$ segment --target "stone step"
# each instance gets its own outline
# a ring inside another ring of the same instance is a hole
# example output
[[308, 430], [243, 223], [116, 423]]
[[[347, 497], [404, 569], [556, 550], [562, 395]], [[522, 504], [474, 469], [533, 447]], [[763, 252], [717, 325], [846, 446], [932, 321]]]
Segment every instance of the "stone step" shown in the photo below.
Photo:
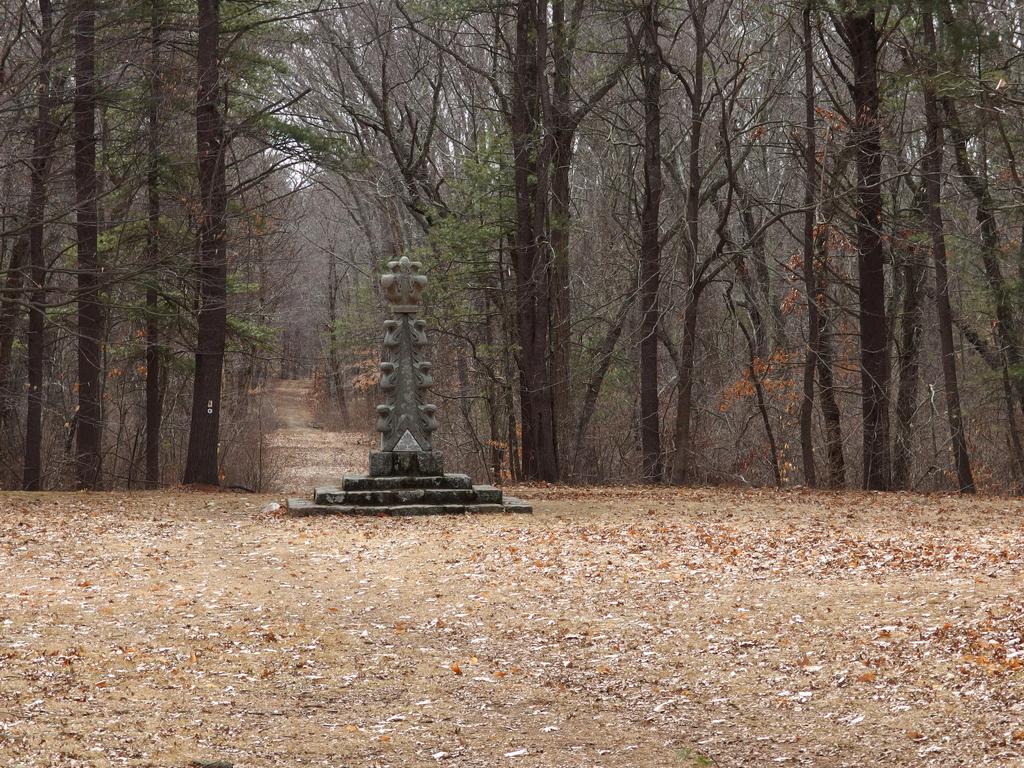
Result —
[[353, 516], [414, 516], [437, 515], [523, 513], [530, 513], [533, 509], [527, 504], [516, 499], [513, 504], [439, 504], [435, 505], [425, 504], [414, 504], [387, 506], [370, 506], [321, 504], [304, 499], [289, 499], [287, 503], [290, 516], [330, 515]]
[[475, 486], [467, 489], [407, 488], [399, 488], [377, 491], [347, 491], [336, 488], [317, 488], [314, 492], [314, 502], [321, 504], [331, 504], [365, 506], [386, 506], [410, 504], [439, 504], [502, 503], [502, 494], [500, 490], [491, 486]]
[[472, 487], [476, 495], [476, 502], [484, 504], [491, 503], [503, 503], [503, 494], [500, 489], [489, 485], [476, 485]]
[[513, 513], [517, 513], [532, 514], [533, 510], [530, 503], [517, 497], [505, 496], [502, 502], [506, 512]]
[[473, 485], [470, 476], [463, 474], [446, 474], [431, 476], [399, 476], [385, 477], [363, 476], [345, 476], [342, 481], [342, 490], [347, 491], [374, 491], [410, 488], [429, 488], [470, 489]]
[[425, 489], [395, 489], [380, 491], [346, 491], [335, 488], [315, 488], [313, 498], [317, 503], [328, 504], [371, 506], [384, 506], [421, 503], [468, 503], [476, 500], [473, 490]]

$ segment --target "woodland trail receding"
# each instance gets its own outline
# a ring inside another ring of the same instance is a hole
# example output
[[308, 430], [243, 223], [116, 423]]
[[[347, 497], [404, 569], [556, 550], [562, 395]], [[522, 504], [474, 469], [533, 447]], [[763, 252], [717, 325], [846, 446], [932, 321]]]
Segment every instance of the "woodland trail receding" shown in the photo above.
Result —
[[318, 421], [314, 413], [311, 400], [312, 382], [307, 379], [275, 381], [270, 387], [276, 414], [277, 427], [266, 439], [271, 453], [269, 461], [274, 487], [280, 491], [306, 494], [316, 485], [337, 484], [344, 474], [359, 474], [365, 472], [368, 452], [372, 448], [373, 438], [369, 431], [345, 430], [337, 431]]

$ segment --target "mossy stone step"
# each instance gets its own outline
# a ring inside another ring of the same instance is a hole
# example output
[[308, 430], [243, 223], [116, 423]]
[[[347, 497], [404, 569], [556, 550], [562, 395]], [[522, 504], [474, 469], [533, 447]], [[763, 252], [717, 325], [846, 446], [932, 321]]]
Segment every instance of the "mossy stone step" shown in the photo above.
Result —
[[314, 501], [319, 504], [331, 504], [355, 506], [391, 506], [407, 504], [441, 504], [502, 503], [502, 494], [500, 490], [491, 486], [475, 486], [468, 489], [399, 488], [379, 491], [347, 491], [336, 488], [317, 488], [314, 492]]
[[287, 503], [289, 512], [292, 516], [332, 515], [349, 516], [415, 516], [436, 515], [523, 513], [533, 512], [530, 505], [517, 499], [508, 498], [502, 504], [413, 504], [382, 506], [319, 504], [306, 499], [289, 499]]
[[347, 491], [376, 491], [396, 489], [432, 488], [443, 489], [471, 489], [473, 485], [471, 477], [464, 474], [446, 474], [429, 476], [397, 476], [385, 477], [363, 476], [345, 476], [342, 481], [342, 490]]

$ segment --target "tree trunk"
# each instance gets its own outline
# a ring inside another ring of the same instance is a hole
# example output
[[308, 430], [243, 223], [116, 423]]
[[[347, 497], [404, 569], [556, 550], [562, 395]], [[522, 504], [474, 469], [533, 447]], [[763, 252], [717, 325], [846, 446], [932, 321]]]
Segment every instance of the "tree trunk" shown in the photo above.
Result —
[[936, 304], [946, 405], [952, 447], [960, 492], [969, 493], [975, 490], [966, 441], [960, 402], [952, 321], [942, 207], [941, 179], [943, 160], [943, 133], [933, 79], [938, 75], [935, 59], [937, 52], [933, 19], [929, 12], [922, 16], [924, 37], [930, 60], [923, 91], [927, 124], [926, 147], [924, 160], [928, 221], [931, 235], [936, 287]]
[[851, 89], [856, 118], [853, 128], [856, 151], [857, 185], [855, 218], [858, 253], [858, 277], [863, 437], [863, 487], [870, 490], [886, 490], [890, 488], [888, 409], [888, 347], [882, 226], [881, 168], [882, 163], [877, 62], [879, 41], [874, 10], [846, 14], [843, 20], [843, 31], [852, 61], [853, 81]]
[[337, 298], [340, 285], [335, 254], [331, 251], [328, 255], [328, 346], [329, 392], [333, 391], [335, 402], [338, 408], [342, 423], [347, 426], [349, 422], [348, 408], [340, 357], [340, 342], [338, 336]]
[[804, 75], [805, 138], [804, 143], [804, 190], [803, 273], [808, 316], [808, 338], [803, 373], [802, 395], [799, 416], [803, 476], [805, 485], [813, 487], [818, 485], [814, 458], [813, 437], [814, 378], [819, 365], [820, 325], [814, 266], [814, 231], [816, 214], [815, 209], [817, 174], [816, 161], [815, 103], [811, 17], [811, 9], [809, 4], [803, 8], [802, 20]]
[[[498, 307], [502, 325], [500, 329], [501, 335], [502, 366], [504, 378], [501, 383], [502, 397], [506, 420], [506, 435], [509, 475], [512, 481], [522, 480], [521, 446], [521, 434], [517, 426], [515, 403], [516, 360], [514, 355], [515, 339], [518, 333], [518, 303], [516, 312], [510, 311], [508, 301], [510, 296], [515, 296], [516, 292], [512, 290], [506, 280], [506, 275], [510, 273], [506, 259], [505, 237], [500, 237], [498, 244], [496, 271], [497, 291], [492, 298]], [[511, 266], [514, 268], [515, 255], [513, 250]], [[521, 381], [522, 369], [520, 364], [519, 371]], [[524, 409], [520, 403], [520, 413]]]
[[601, 388], [605, 377], [610, 367], [615, 347], [623, 331], [635, 294], [631, 291], [625, 299], [613, 324], [608, 330], [595, 355], [596, 365], [587, 385], [575, 432], [572, 476], [577, 478], [577, 466], [580, 450], [583, 445], [589, 426], [595, 412]]
[[74, 174], [76, 197], [76, 225], [78, 304], [78, 399], [76, 445], [76, 471], [78, 488], [96, 489], [100, 482], [103, 421], [101, 398], [101, 341], [103, 337], [103, 311], [100, 297], [98, 251], [98, 228], [96, 132], [95, 37], [96, 9], [94, 0], [76, 0], [74, 30], [75, 59], [74, 128]]
[[842, 422], [836, 391], [834, 368], [835, 355], [832, 340], [832, 327], [828, 312], [829, 300], [826, 283], [827, 267], [829, 254], [826, 229], [822, 225], [815, 234], [815, 252], [816, 256], [815, 271], [815, 302], [818, 308], [817, 384], [820, 396], [820, 406], [825, 429], [828, 466], [828, 488], [841, 489], [846, 483]]
[[[833, 301], [829, 298], [828, 285], [830, 253], [829, 248], [829, 235], [831, 224], [837, 213], [839, 204], [838, 195], [828, 195], [827, 202], [817, 201], [819, 212], [814, 230], [814, 284], [818, 323], [817, 339], [818, 343], [816, 380], [825, 435], [828, 472], [828, 488], [839, 489], [846, 485], [843, 433], [835, 379], [835, 356], [833, 340], [835, 322]], [[848, 160], [842, 154], [837, 157], [837, 164], [832, 175], [838, 177], [843, 175]]]
[[948, 129], [953, 143], [954, 157], [959, 174], [976, 200], [976, 217], [981, 233], [981, 257], [986, 281], [995, 305], [996, 321], [994, 325], [995, 335], [999, 345], [999, 352], [1016, 395], [1019, 407], [1024, 411], [1024, 380], [1013, 373], [1022, 363], [1018, 330], [1013, 312], [1011, 287], [1006, 284], [999, 260], [999, 233], [995, 210], [995, 203], [991, 196], [986, 167], [976, 167], [971, 163], [968, 151], [969, 138], [961, 124], [955, 102], [947, 97], [942, 100]]
[[[499, 415], [500, 411], [499, 396], [500, 376], [495, 369], [493, 363], [489, 368], [490, 373], [486, 382], [486, 398], [488, 421], [490, 460], [488, 468], [488, 480], [491, 484], [500, 483], [504, 458], [502, 444], [504, 440], [501, 432]], [[493, 350], [495, 342], [494, 322], [502, 308], [494, 301], [494, 291], [501, 288], [495, 284], [492, 290], [486, 291], [484, 295], [485, 306], [484, 335], [484, 343]]]
[[223, 93], [220, 83], [218, 42], [219, 34], [219, 0], [198, 0], [198, 84], [196, 110], [197, 160], [201, 200], [196, 262], [199, 293], [198, 330], [189, 443], [183, 483], [219, 485], [218, 462], [219, 425], [227, 311], [226, 302], [226, 230], [225, 135], [220, 103]]
[[[754, 265], [754, 278], [751, 277], [751, 271], [747, 262], [748, 254], [752, 262], [757, 262], [751, 247], [749, 253], [745, 250], [736, 253], [733, 258], [735, 275], [742, 292], [742, 305], [750, 320], [751, 328], [751, 334], [754, 345], [755, 357], [762, 360], [767, 360], [770, 355], [769, 347], [768, 328], [761, 311], [763, 294], [754, 283], [758, 280], [756, 263]], [[720, 207], [720, 217], [725, 214], [724, 207]], [[745, 217], [742, 211], [740, 215], [741, 221]]]
[[643, 49], [640, 55], [643, 83], [643, 106], [645, 125], [643, 144], [644, 197], [640, 220], [640, 424], [642, 459], [642, 481], [656, 484], [662, 480], [662, 466], [660, 436], [658, 380], [658, 332], [660, 312], [659, 302], [661, 249], [660, 242], [660, 208], [663, 186], [661, 163], [661, 59], [658, 40], [658, 0], [649, 0], [643, 10]]
[[691, 436], [692, 410], [692, 398], [696, 344], [696, 334], [700, 291], [694, 290], [687, 295], [683, 319], [684, 323], [682, 343], [679, 350], [677, 404], [675, 431], [675, 452], [673, 458], [671, 478], [672, 484], [685, 485], [692, 479], [693, 455]]
[[782, 487], [782, 477], [778, 457], [777, 444], [772, 427], [762, 380], [758, 368], [758, 356], [755, 338], [737, 315], [730, 292], [727, 290], [727, 300], [731, 311], [746, 342], [748, 353], [748, 374], [755, 389], [756, 402], [768, 443], [769, 451], [769, 465], [772, 470], [775, 487]]
[[160, 184], [160, 112], [163, 79], [161, 69], [162, 24], [160, 0], [151, 0], [151, 70], [149, 76], [147, 205], [147, 262], [150, 269], [146, 290], [146, 370], [145, 393], [145, 437], [146, 487], [155, 489], [160, 483], [160, 434], [162, 415], [161, 365], [158, 314], [158, 290], [160, 255], [160, 225], [161, 207]]
[[511, 139], [514, 157], [515, 215], [515, 237], [513, 255], [517, 281], [517, 310], [520, 348], [523, 475], [527, 479], [554, 482], [559, 477], [554, 416], [554, 404], [549, 367], [548, 331], [549, 317], [549, 273], [543, 242], [549, 158], [541, 130], [541, 91], [544, 74], [542, 57], [546, 47], [546, 21], [547, 3], [543, 0], [530, 0], [517, 5], [511, 121]]
[[688, 93], [691, 119], [688, 153], [688, 179], [685, 204], [686, 238], [684, 245], [684, 282], [683, 338], [679, 347], [677, 405], [675, 429], [675, 445], [671, 473], [671, 483], [681, 485], [688, 483], [691, 478], [693, 459], [691, 428], [692, 416], [692, 398], [699, 302], [704, 285], [699, 282], [697, 273], [700, 199], [703, 178], [700, 166], [704, 111], [704, 84], [706, 44], [704, 25], [706, 6], [702, 1], [693, 8], [694, 56], [693, 81]]
[[47, 273], [43, 249], [48, 173], [57, 133], [57, 126], [51, 116], [51, 72], [53, 64], [53, 20], [50, 0], [40, 0], [40, 69], [37, 81], [37, 117], [30, 168], [30, 188], [27, 214], [28, 234], [28, 259], [30, 267], [30, 298], [27, 361], [28, 382], [24, 464], [22, 485], [24, 490], [39, 490], [41, 486], [42, 407], [44, 395], [43, 383]]
[[916, 410], [919, 386], [919, 375], [923, 326], [923, 302], [925, 275], [925, 263], [917, 245], [912, 242], [899, 267], [903, 273], [904, 290], [901, 315], [900, 344], [897, 366], [899, 376], [895, 411], [897, 423], [892, 455], [892, 488], [899, 490], [909, 490], [913, 458], [913, 418]]
[[11, 252], [11, 258], [6, 271], [0, 308], [0, 435], [4, 434], [7, 422], [15, 406], [13, 390], [8, 381], [14, 339], [21, 310], [21, 300], [26, 278], [26, 264], [28, 248], [28, 238], [20, 234], [15, 240]]
[[548, 237], [550, 248], [550, 371], [560, 468], [568, 465], [572, 425], [571, 372], [570, 353], [571, 308], [569, 249], [571, 210], [571, 170], [575, 129], [571, 112], [572, 41], [569, 37], [573, 31], [565, 22], [565, 0], [551, 0], [552, 71], [551, 102], [552, 121], [551, 132], [551, 163], [550, 208], [548, 216]]
[[738, 172], [733, 170], [731, 186], [739, 203], [738, 214], [749, 249], [750, 262], [754, 270], [745, 269], [742, 273], [747, 276], [745, 287], [750, 298], [746, 310], [753, 313], [751, 317], [753, 336], [757, 358], [766, 359], [770, 356], [772, 347], [784, 349], [788, 347], [785, 331], [785, 318], [782, 311], [782, 303], [775, 294], [766, 252], [766, 233], [754, 218], [754, 203], [746, 189], [737, 180]]

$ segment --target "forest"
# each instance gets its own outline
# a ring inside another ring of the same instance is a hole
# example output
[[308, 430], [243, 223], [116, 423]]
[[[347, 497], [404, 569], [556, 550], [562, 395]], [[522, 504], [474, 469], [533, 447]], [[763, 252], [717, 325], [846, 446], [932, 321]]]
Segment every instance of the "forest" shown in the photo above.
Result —
[[686, 0], [619, 3], [555, 0], [518, 2], [255, 0], [3, 0], [0, 16], [0, 482], [6, 489], [136, 489], [192, 484], [262, 489], [271, 379], [312, 378], [319, 418], [362, 430], [373, 419], [382, 305], [376, 278], [385, 263], [405, 254], [422, 262], [432, 284], [425, 298], [434, 340], [434, 390], [443, 418], [437, 441], [456, 463], [495, 482], [651, 483], [1015, 492], [1024, 484], [1024, 183], [1017, 155], [1024, 147], [1024, 8], [1015, 2]]
[[481, 768], [1012, 767], [1024, 763], [1024, 158], [1024, 1], [998, 0], [0, 0], [0, 764], [28, 768]]

